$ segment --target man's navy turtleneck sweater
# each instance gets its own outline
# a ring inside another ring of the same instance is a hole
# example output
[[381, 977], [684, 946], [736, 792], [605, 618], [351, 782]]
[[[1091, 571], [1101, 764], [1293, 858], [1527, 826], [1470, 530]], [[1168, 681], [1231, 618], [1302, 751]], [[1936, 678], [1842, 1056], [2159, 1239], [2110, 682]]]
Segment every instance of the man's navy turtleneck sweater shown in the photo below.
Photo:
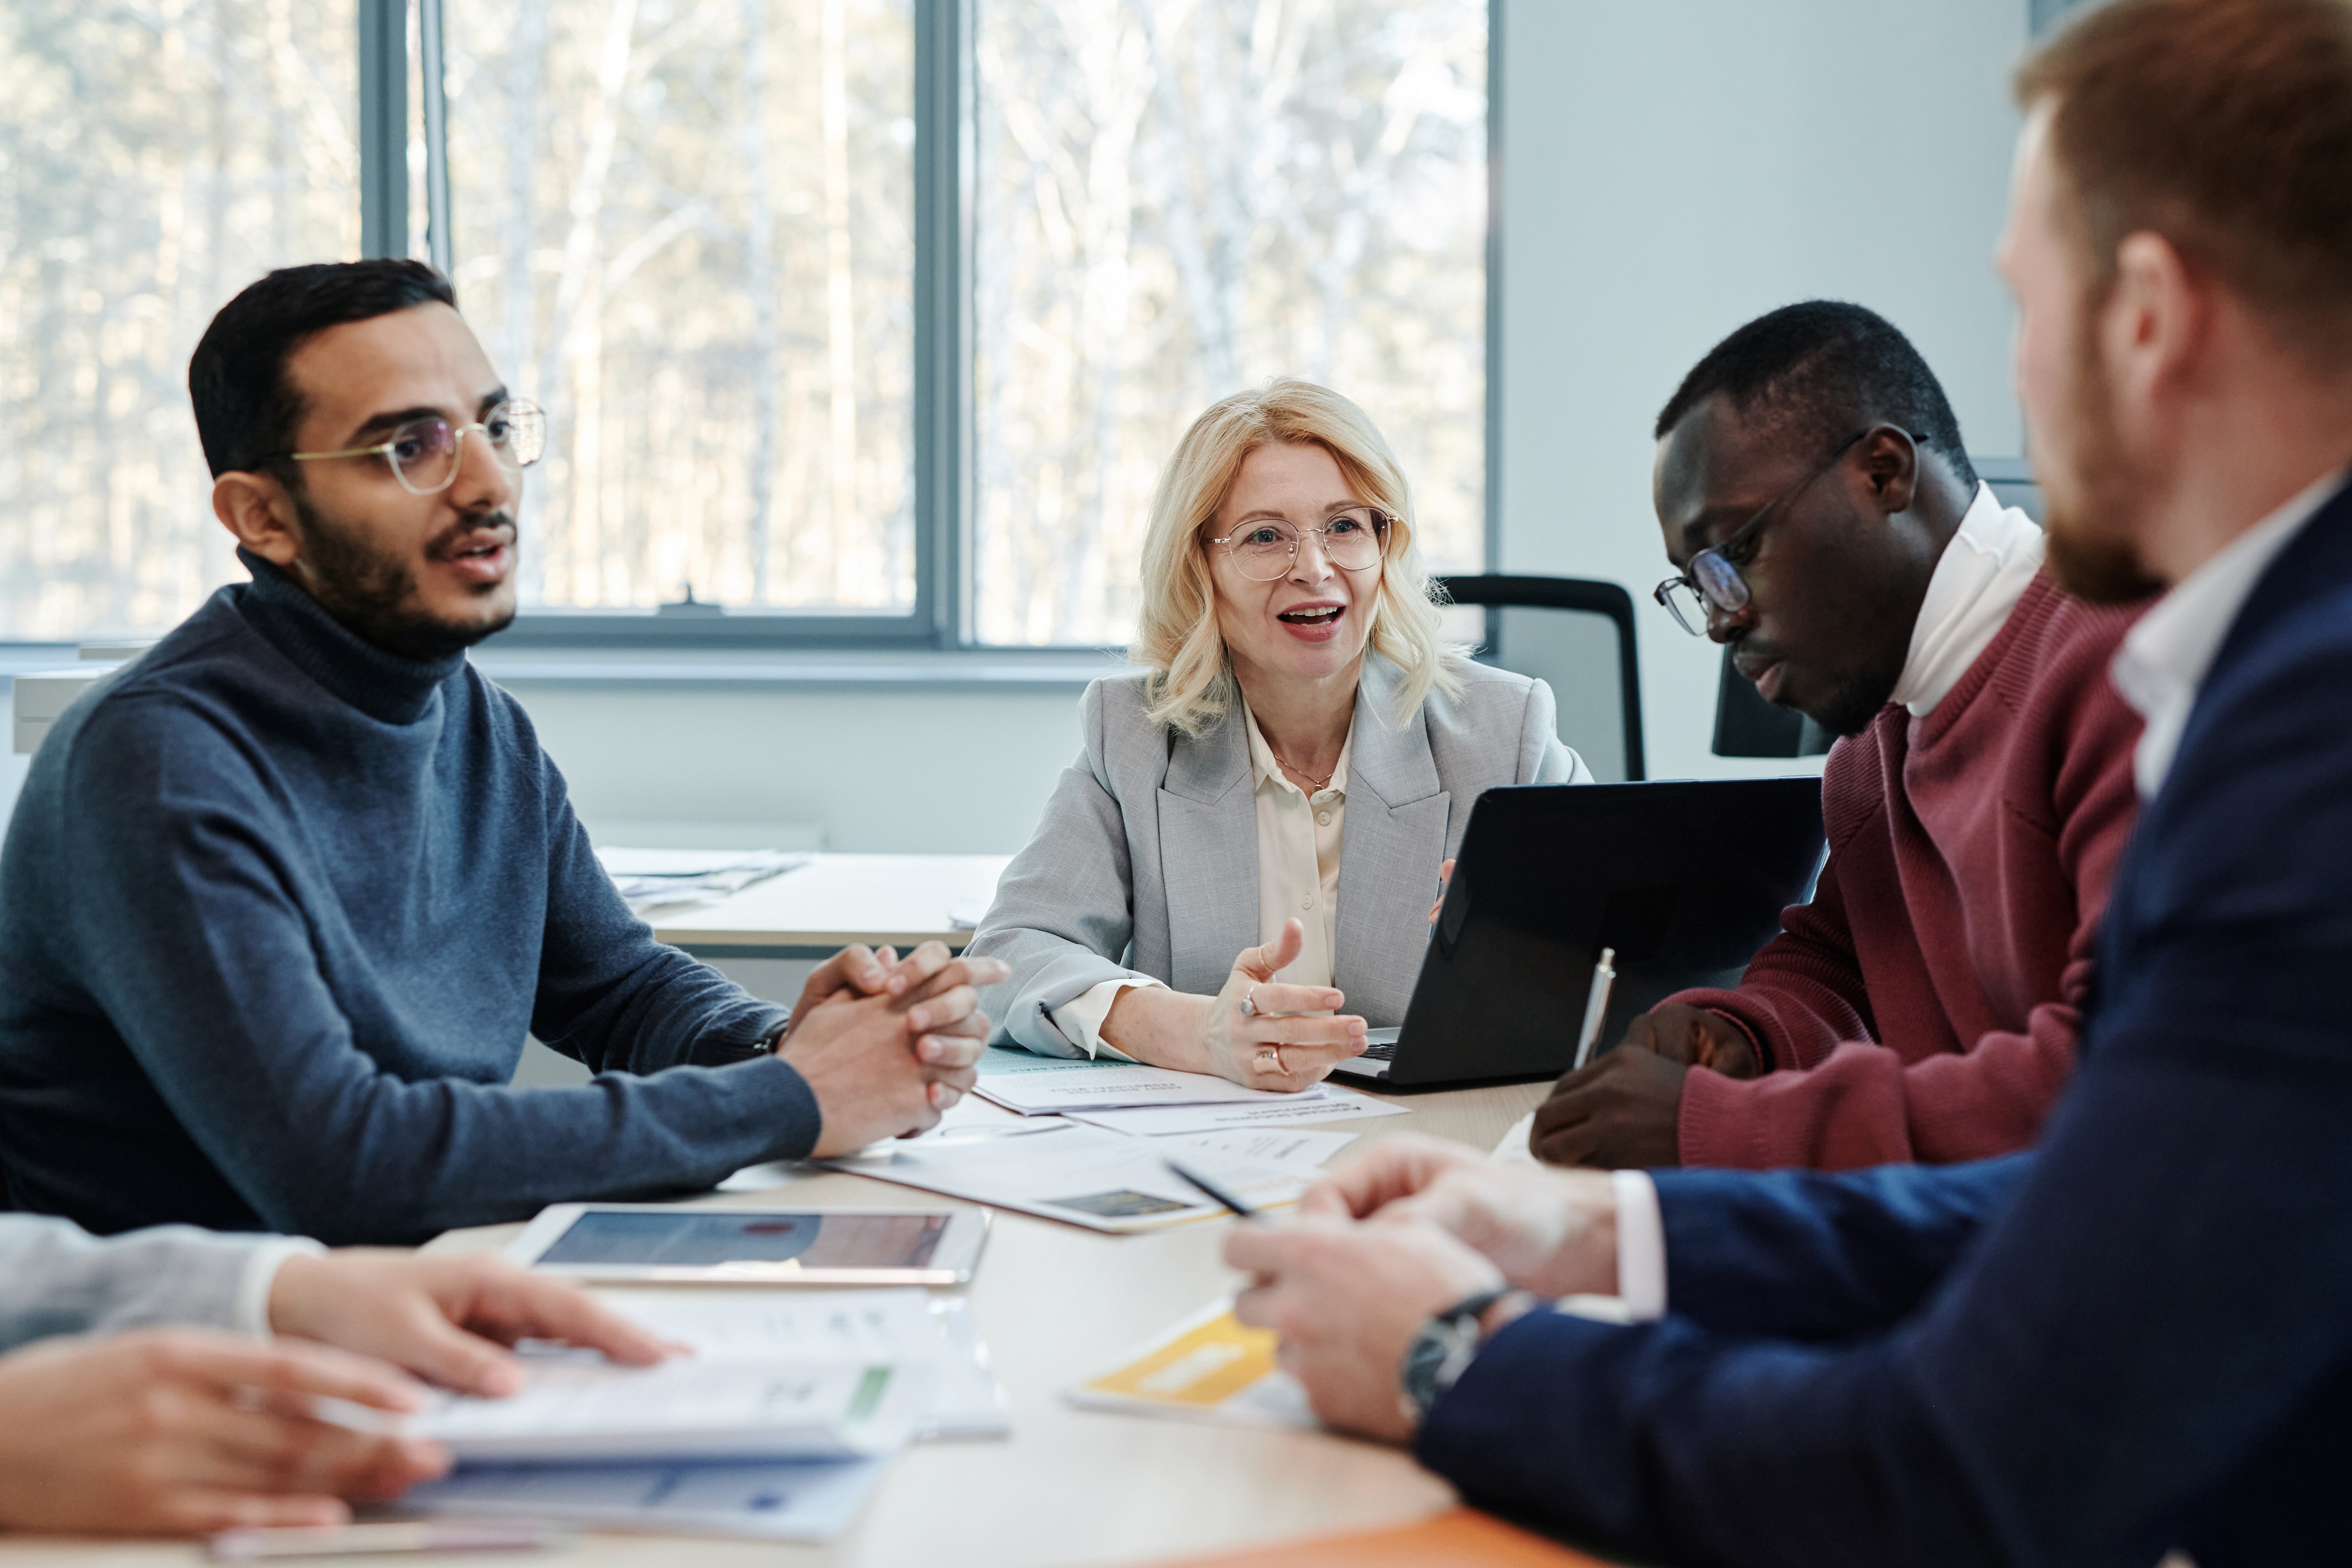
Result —
[[[152, 651], [67, 710], [36, 757], [0, 855], [0, 1154], [15, 1206], [63, 1215], [103, 1233], [173, 1220], [225, 1229], [271, 1228], [341, 1243], [415, 1241], [450, 1226], [525, 1218], [545, 1204], [709, 1184], [745, 1163], [806, 1154], [821, 1125], [814, 1096], [795, 1069], [757, 1047], [786, 1015], [653, 937], [606, 879], [522, 708], [458, 656], [423, 664], [362, 642], [269, 563], [246, 556], [254, 582], [224, 589]], [[529, 1032], [600, 1073], [583, 1088], [520, 1089], [507, 1086]]]

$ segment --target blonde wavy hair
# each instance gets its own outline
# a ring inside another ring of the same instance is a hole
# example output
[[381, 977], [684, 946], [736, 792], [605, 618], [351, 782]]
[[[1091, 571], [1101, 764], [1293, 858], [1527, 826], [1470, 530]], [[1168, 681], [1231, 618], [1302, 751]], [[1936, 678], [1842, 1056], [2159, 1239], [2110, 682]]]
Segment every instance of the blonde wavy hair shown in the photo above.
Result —
[[1210, 406], [1189, 427], [1155, 486], [1141, 563], [1142, 609], [1129, 660], [1148, 666], [1147, 713], [1152, 721], [1197, 737], [1233, 708], [1239, 690], [1217, 622], [1211, 558], [1201, 533], [1218, 510], [1247, 456], [1276, 442], [1312, 444], [1328, 452], [1357, 495], [1391, 517], [1378, 593], [1373, 602], [1368, 647], [1391, 659], [1404, 676], [1390, 721], [1401, 725], [1412, 718], [1432, 689], [1457, 694], [1464, 651], [1439, 640], [1440, 609], [1420, 554], [1409, 487], [1393, 452], [1369, 416], [1352, 401], [1324, 386], [1296, 378], [1276, 378], [1264, 387], [1233, 395]]

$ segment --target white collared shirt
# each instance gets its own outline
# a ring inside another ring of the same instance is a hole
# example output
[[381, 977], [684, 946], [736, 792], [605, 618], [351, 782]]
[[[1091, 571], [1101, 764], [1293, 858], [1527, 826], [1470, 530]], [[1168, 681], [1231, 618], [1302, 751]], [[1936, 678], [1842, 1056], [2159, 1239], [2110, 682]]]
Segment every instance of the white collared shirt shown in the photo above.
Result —
[[1976, 495], [1937, 563], [1915, 625], [1905, 667], [1889, 700], [1924, 718], [1947, 696], [1999, 634], [2042, 564], [2046, 544], [2041, 528], [2021, 509], [2002, 507], [1988, 485], [1979, 482]]
[[[1310, 795], [1287, 778], [1244, 702], [1241, 706], [1252, 769], [1258, 845], [1259, 942], [1277, 941], [1286, 920], [1300, 919], [1305, 938], [1299, 958], [1275, 976], [1281, 984], [1330, 985], [1336, 972], [1336, 908], [1349, 764], [1352, 750], [1352, 723], [1327, 785]], [[1119, 993], [1129, 986], [1160, 986], [1162, 983], [1147, 975], [1132, 975], [1101, 983], [1049, 1013], [1063, 1036], [1091, 1057], [1126, 1058], [1100, 1037], [1101, 1026]]]
[[2144, 719], [2144, 731], [2134, 756], [2135, 783], [2142, 800], [2153, 798], [2168, 774], [2199, 690], [2228, 632], [2263, 574], [2315, 514], [2345, 484], [2347, 475], [2340, 470], [2317, 480], [2226, 546], [2174, 587], [2130, 629], [2111, 662], [2110, 674], [2118, 691]]

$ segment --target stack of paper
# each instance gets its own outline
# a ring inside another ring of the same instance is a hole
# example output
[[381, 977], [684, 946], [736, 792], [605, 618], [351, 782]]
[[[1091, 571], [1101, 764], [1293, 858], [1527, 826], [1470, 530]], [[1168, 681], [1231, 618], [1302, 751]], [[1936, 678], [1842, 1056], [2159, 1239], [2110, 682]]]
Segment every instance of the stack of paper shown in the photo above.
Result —
[[827, 1542], [849, 1527], [888, 1468], [887, 1458], [826, 1462], [691, 1463], [538, 1467], [465, 1467], [412, 1490], [401, 1501], [401, 1510], [433, 1516], [537, 1520], [672, 1533], [706, 1533], [803, 1542]]
[[650, 1367], [626, 1367], [595, 1357], [524, 1357], [528, 1382], [520, 1393], [500, 1399], [446, 1394], [402, 1425], [404, 1435], [443, 1442], [458, 1460], [534, 1461], [665, 1458], [841, 1458], [893, 1453], [910, 1437], [929, 1405], [928, 1367], [866, 1361], [760, 1360], [727, 1362], [684, 1356]]
[[411, 1491], [402, 1508], [425, 1514], [538, 1519], [820, 1541], [844, 1530], [880, 1478], [889, 1456], [912, 1436], [996, 1436], [1009, 1430], [1000, 1394], [961, 1300], [915, 1290], [625, 1289], [597, 1292], [614, 1310], [695, 1353], [649, 1369], [626, 1369], [573, 1354], [530, 1358], [530, 1382], [511, 1400], [444, 1399], [409, 1429], [450, 1443], [461, 1462], [449, 1477]]
[[810, 862], [809, 853], [769, 850], [693, 850], [601, 847], [595, 853], [635, 913], [642, 915], [652, 910], [701, 900], [731, 892]]

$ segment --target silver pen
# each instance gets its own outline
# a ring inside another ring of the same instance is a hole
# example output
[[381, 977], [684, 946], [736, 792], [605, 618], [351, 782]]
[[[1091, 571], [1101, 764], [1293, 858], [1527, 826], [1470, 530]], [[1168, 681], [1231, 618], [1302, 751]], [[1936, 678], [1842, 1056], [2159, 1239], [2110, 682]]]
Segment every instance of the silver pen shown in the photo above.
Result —
[[1597, 1046], [1615, 978], [1613, 948], [1604, 948], [1595, 966], [1590, 990], [1578, 1047], [1571, 1070], [1583, 1068], [1589, 1062]]

